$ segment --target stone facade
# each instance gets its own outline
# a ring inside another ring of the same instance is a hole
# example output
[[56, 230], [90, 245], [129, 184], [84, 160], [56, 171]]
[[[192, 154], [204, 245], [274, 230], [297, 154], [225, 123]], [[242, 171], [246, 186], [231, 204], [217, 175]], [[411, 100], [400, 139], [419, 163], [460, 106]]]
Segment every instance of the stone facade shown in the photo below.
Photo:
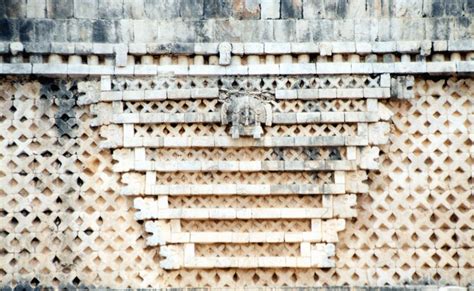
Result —
[[0, 287], [223, 287], [406, 286], [429, 285], [431, 289], [449, 285], [470, 287], [474, 284], [473, 195], [474, 50], [471, 1], [385, 1], [239, 0], [233, 1], [5, 0], [0, 2], [0, 83], [0, 235]]

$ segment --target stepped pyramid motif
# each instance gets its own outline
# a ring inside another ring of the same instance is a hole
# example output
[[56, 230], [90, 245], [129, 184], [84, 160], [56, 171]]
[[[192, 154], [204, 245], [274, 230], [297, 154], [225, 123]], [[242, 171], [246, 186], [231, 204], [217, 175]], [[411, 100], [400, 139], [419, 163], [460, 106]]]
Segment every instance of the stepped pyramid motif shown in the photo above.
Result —
[[367, 171], [378, 169], [379, 146], [388, 143], [390, 111], [377, 101], [399, 94], [404, 98], [412, 96], [413, 78], [400, 77], [392, 79], [388, 73], [371, 76], [290, 76], [158, 77], [134, 79], [105, 76], [101, 78], [100, 102], [93, 107], [96, 117], [93, 122], [104, 139], [101, 146], [113, 150], [114, 171], [121, 173], [124, 185], [121, 194], [133, 197], [137, 220], [144, 221], [144, 231], [148, 232], [147, 245], [160, 247], [161, 267], [165, 269], [194, 268], [252, 268], [263, 267], [330, 268], [336, 266], [333, 257], [337, 249], [338, 233], [345, 229], [346, 219], [356, 216], [357, 194], [368, 192]]

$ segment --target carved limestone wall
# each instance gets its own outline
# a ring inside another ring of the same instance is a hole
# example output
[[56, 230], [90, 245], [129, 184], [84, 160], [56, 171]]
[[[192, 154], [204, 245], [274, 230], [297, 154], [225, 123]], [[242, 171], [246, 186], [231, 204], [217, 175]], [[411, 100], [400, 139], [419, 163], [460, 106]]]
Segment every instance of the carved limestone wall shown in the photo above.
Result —
[[[0, 83], [2, 145], [0, 178], [1, 252], [0, 281], [6, 285], [143, 287], [152, 286], [290, 286], [416, 284], [472, 284], [472, 105], [474, 80], [452, 78], [416, 79], [412, 100], [371, 98], [388, 96], [383, 88], [394, 87], [387, 76], [371, 76], [248, 78], [230, 78], [230, 83], [211, 78], [112, 78], [73, 80], [22, 78], [3, 78]], [[232, 98], [225, 84], [233, 84], [236, 92], [258, 91], [271, 106], [272, 126], [261, 125], [263, 132], [260, 138], [241, 136], [232, 139], [229, 125], [222, 125], [221, 100]], [[314, 191], [299, 193], [302, 187], [264, 187], [268, 185], [291, 184], [311, 184]], [[280, 268], [284, 261], [265, 258], [282, 257], [296, 259], [296, 266]], [[259, 186], [234, 188], [221, 186], [236, 181]], [[201, 232], [219, 233], [202, 242]], [[266, 240], [252, 244], [245, 233], [257, 234], [252, 238]], [[133, 138], [124, 139], [129, 126], [133, 127]], [[166, 205], [165, 215], [176, 215], [169, 220], [159, 215]], [[336, 92], [345, 92], [338, 98], [324, 98]], [[237, 215], [246, 215], [251, 207], [250, 217], [237, 221]], [[281, 143], [285, 137], [293, 137], [292, 143]], [[245, 261], [248, 255], [265, 259]], [[173, 249], [184, 256], [168, 256]], [[184, 220], [184, 215], [205, 215]], [[389, 132], [377, 125], [390, 124]], [[327, 212], [301, 210], [326, 208]], [[320, 213], [332, 213], [326, 217], [313, 217]], [[180, 227], [180, 237], [170, 230]], [[228, 235], [237, 231], [244, 233], [237, 237]], [[367, 124], [367, 130], [359, 132], [362, 124]], [[337, 224], [324, 231], [325, 224]], [[254, 265], [233, 265], [237, 261]], [[378, 160], [363, 158], [374, 154]], [[229, 216], [227, 210], [240, 210]], [[309, 250], [311, 261], [304, 261]], [[182, 140], [184, 136], [202, 138]], [[337, 227], [345, 221], [345, 230]], [[345, 144], [352, 139], [356, 144]]]

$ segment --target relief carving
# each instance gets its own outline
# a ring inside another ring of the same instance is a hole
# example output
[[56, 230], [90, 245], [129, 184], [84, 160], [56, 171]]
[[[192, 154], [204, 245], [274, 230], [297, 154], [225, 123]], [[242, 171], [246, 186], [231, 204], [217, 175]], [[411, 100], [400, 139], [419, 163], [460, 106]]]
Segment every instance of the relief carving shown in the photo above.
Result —
[[261, 124], [265, 124], [267, 126], [271, 126], [271, 119], [272, 111], [270, 103], [265, 103], [251, 96], [242, 96], [240, 97], [232, 97], [223, 104], [221, 114], [222, 125], [230, 124], [232, 125], [230, 131], [232, 138], [236, 139], [242, 136], [251, 136], [256, 139], [260, 139], [263, 133], [263, 130]]

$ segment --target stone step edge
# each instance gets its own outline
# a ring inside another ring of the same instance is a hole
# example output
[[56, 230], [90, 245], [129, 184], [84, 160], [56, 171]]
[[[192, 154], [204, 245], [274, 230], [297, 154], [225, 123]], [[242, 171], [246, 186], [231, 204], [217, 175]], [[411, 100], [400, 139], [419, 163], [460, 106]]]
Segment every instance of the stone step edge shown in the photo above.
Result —
[[139, 220], [162, 219], [188, 219], [199, 220], [220, 219], [224, 220], [245, 219], [302, 219], [325, 218], [334, 218], [332, 206], [331, 208], [175, 208], [158, 208], [158, 202], [153, 207], [149, 205], [145, 209], [136, 208], [140, 211], [135, 212], [135, 219]]
[[[474, 51], [474, 43], [473, 39], [455, 40], [427, 40], [416, 40], [397, 41], [334, 41], [312, 42], [231, 42], [231, 54], [237, 55], [284, 54], [318, 54], [322, 56], [336, 54], [364, 54], [380, 53], [384, 54], [389, 53], [414, 54], [429, 55], [433, 52], [469, 52]], [[215, 55], [219, 53], [219, 43], [215, 42], [209, 43], [158, 43], [146, 42], [116, 43], [62, 42], [0, 42], [0, 54], [16, 54], [21, 52], [46, 54], [79, 55], [141, 55]]]
[[251, 268], [312, 268], [310, 267], [319, 268], [331, 268], [335, 266], [334, 261], [330, 260], [326, 257], [324, 258], [319, 256], [314, 258], [312, 257], [241, 257], [195, 257], [191, 259], [185, 259], [183, 266], [185, 268], [207, 269], [224, 268], [238, 268], [242, 269]]
[[[378, 111], [368, 111], [350, 112], [342, 111], [340, 112], [314, 112], [292, 113], [272, 113], [271, 120], [271, 124], [313, 124], [336, 123], [349, 123], [372, 122], [376, 122], [380, 120]], [[217, 123], [222, 124], [222, 112], [216, 112], [200, 113], [190, 112], [188, 113], [117, 113], [112, 115], [112, 123], [117, 124], [156, 124], [195, 123]]]
[[308, 137], [304, 136], [292, 137], [264, 137], [260, 139], [246, 138], [234, 139], [228, 136], [213, 136], [191, 137], [146, 137], [124, 136], [123, 145], [106, 141], [101, 143], [101, 148], [115, 148], [119, 147], [132, 148], [140, 147], [163, 148], [167, 147], [174, 148], [182, 148], [195, 147], [202, 148], [215, 147], [230, 148], [253, 147], [303, 147], [326, 146], [365, 146], [369, 145], [369, 135], [357, 135], [355, 136], [320, 136]]
[[168, 234], [160, 233], [165, 237], [159, 244], [178, 243], [197, 243], [201, 244], [222, 243], [275, 243], [284, 242], [288, 243], [303, 242], [320, 242], [324, 241], [322, 231], [316, 231], [292, 232], [211, 232], [207, 231], [203, 232], [169, 232]]
[[[104, 90], [100, 93], [100, 97], [99, 101], [106, 102], [120, 101], [131, 102], [149, 101], [182, 100], [215, 99], [219, 98], [219, 88], [198, 88], [196, 89], [166, 89], [152, 90], [148, 89], [142, 90], [117, 90], [119, 91]], [[362, 88], [322, 88], [300, 89], [275, 89], [275, 100], [315, 100], [324, 99], [324, 100], [337, 98], [338, 99], [385, 99], [391, 97], [391, 92], [390, 85], [373, 88], [364, 87]]]
[[359, 74], [380, 74], [384, 73], [397, 74], [425, 74], [438, 75], [459, 73], [464, 74], [474, 73], [474, 61], [443, 61], [441, 62], [411, 62], [389, 63], [352, 63], [348, 62], [332, 63], [286, 64], [229, 65], [231, 66], [206, 65], [132, 65], [121, 67], [106, 65], [65, 64], [7, 63], [0, 64], [0, 74], [11, 75], [24, 75], [69, 76], [73, 77], [84, 76], [100, 76], [104, 75], [133, 76], [173, 75], [180, 76], [212, 76], [235, 75], [247, 76], [268, 75], [282, 75]]
[[200, 195], [277, 195], [308, 195], [339, 194], [346, 194], [346, 183], [334, 183], [332, 184], [315, 185], [313, 184], [295, 184], [291, 185], [279, 184], [182, 184], [164, 185], [150, 184], [146, 185], [138, 184], [130, 184], [120, 189], [120, 195], [136, 196], [139, 195], [156, 196], [165, 195], [177, 196]]
[[258, 172], [262, 171], [273, 172], [285, 171], [289, 172], [294, 171], [352, 171], [357, 169], [357, 162], [354, 160], [335, 160], [279, 161], [157, 161], [135, 160], [131, 166], [129, 162], [125, 163], [130, 166], [122, 166], [119, 159], [119, 164], [114, 165], [114, 172], [126, 172], [130, 171], [145, 172], [217, 172]]

